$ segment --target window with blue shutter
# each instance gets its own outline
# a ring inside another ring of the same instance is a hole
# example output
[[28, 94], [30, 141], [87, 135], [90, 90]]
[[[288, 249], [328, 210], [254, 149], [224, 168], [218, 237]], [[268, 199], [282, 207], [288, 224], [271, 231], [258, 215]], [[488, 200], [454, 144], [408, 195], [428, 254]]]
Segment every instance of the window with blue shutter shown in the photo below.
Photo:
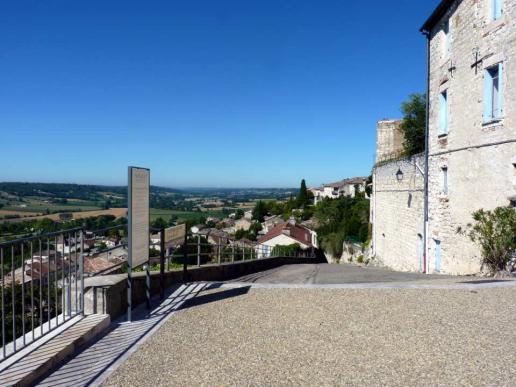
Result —
[[502, 1], [504, 0], [492, 0], [492, 21], [497, 20], [501, 17], [502, 13]]
[[446, 135], [448, 132], [448, 100], [447, 91], [445, 91], [440, 94], [439, 101], [440, 99], [439, 119], [440, 123], [439, 128], [439, 135]]
[[498, 66], [498, 93], [497, 97], [498, 101], [498, 106], [496, 118], [502, 118], [504, 114], [503, 97], [503, 63], [499, 63]]
[[503, 63], [498, 64], [485, 70], [484, 75], [484, 122], [489, 122], [503, 117]]
[[435, 272], [440, 272], [441, 270], [442, 254], [441, 245], [441, 241], [439, 240], [435, 240], [434, 238], [435, 246]]

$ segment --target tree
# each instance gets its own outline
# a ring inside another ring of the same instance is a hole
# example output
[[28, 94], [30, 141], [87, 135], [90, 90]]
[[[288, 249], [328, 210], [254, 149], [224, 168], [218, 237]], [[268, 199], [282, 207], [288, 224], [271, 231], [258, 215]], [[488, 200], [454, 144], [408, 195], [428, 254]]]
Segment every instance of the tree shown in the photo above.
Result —
[[243, 209], [237, 209], [235, 213], [235, 220], [238, 220], [244, 217], [245, 213], [244, 213]]
[[310, 201], [305, 181], [306, 180], [302, 179], [299, 193], [298, 194], [296, 202], [298, 208], [303, 208], [308, 205], [309, 205]]
[[421, 94], [415, 93], [410, 95], [409, 100], [402, 103], [401, 110], [404, 116], [401, 126], [401, 130], [404, 136], [404, 153], [408, 156], [423, 152], [425, 147], [426, 106], [426, 94]]
[[167, 228], [168, 224], [163, 218], [160, 217], [156, 219], [151, 223], [151, 227], [154, 228], [158, 229]]
[[258, 221], [259, 222], [263, 222], [264, 218], [267, 214], [267, 208], [266, 203], [260, 200], [259, 200], [253, 209], [252, 214], [253, 219]]

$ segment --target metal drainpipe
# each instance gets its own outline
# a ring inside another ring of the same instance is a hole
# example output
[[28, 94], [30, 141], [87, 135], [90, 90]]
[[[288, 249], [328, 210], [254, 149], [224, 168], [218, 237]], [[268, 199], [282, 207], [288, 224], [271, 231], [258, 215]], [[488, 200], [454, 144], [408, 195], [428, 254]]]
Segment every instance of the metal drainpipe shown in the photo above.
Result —
[[426, 105], [425, 146], [425, 163], [424, 186], [424, 238], [424, 271], [427, 275], [430, 273], [428, 252], [429, 245], [428, 240], [429, 207], [429, 131], [430, 99], [430, 31], [423, 31], [423, 33], [427, 39], [427, 82]]

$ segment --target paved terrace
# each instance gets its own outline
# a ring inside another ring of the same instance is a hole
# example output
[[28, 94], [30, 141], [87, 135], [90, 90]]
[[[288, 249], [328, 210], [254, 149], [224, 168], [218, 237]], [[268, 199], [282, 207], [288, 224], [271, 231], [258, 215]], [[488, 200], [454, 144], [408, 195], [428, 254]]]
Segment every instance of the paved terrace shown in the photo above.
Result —
[[145, 319], [130, 326], [121, 323], [93, 346], [88, 348], [42, 382], [47, 385], [81, 385], [102, 383], [107, 386], [191, 385], [513, 385], [516, 378], [516, 285], [515, 281], [479, 281], [472, 278], [459, 278], [396, 273], [379, 269], [341, 265], [291, 265], [221, 284], [196, 284], [175, 290], [164, 303], [151, 314], [154, 324]]

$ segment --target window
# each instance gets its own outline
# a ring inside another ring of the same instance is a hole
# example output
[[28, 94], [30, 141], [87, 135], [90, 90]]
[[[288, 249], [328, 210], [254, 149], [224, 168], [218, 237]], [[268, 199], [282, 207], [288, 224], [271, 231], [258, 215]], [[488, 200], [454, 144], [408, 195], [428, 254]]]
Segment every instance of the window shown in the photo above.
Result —
[[447, 91], [445, 91], [440, 94], [440, 99], [439, 97], [440, 102], [439, 119], [440, 117], [439, 135], [444, 135], [448, 134], [448, 100]]
[[443, 53], [446, 57], [450, 52], [451, 44], [450, 21], [451, 20], [447, 20], [444, 24], [443, 29], [444, 36]]
[[447, 167], [443, 167], [441, 168], [442, 176], [442, 192], [444, 195], [448, 195], [448, 169]]
[[503, 115], [503, 94], [502, 90], [503, 70], [503, 65], [501, 63], [485, 70], [484, 75], [484, 122], [490, 122], [494, 120], [501, 119]]
[[492, 19], [493, 21], [497, 20], [501, 17], [502, 13], [502, 1], [504, 0], [491, 0], [492, 2]]
[[441, 246], [441, 241], [439, 240], [434, 239], [435, 245], [435, 272], [440, 272], [441, 270], [442, 253]]

